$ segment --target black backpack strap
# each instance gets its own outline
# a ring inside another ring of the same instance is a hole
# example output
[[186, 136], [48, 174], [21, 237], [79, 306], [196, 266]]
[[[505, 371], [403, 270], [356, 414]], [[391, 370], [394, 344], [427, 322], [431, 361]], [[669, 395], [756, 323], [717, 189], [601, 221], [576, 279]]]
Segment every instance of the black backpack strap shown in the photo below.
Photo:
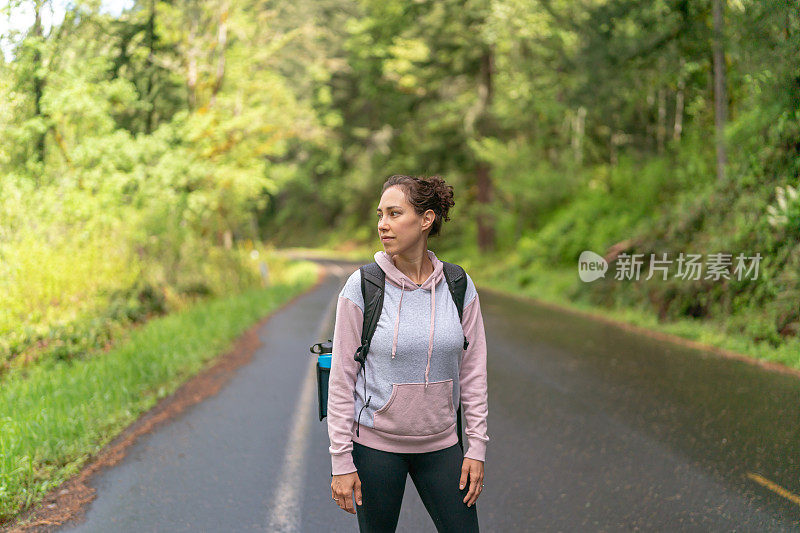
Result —
[[[449, 289], [458, 311], [460, 320], [463, 320], [463, 309], [465, 296], [467, 285], [467, 277], [463, 268], [459, 265], [443, 261], [443, 270]], [[457, 430], [458, 442], [463, 454], [464, 449], [462, 435], [461, 401], [459, 404], [456, 415], [457, 421]], [[465, 335], [463, 348], [466, 350], [469, 343]]]
[[[460, 320], [463, 320], [463, 309], [465, 296], [467, 285], [467, 278], [464, 269], [459, 265], [447, 262], [443, 262], [443, 271], [452, 297], [458, 310]], [[466, 349], [469, 343], [465, 335], [464, 340], [464, 349]]]
[[[365, 363], [370, 347], [371, 341], [381, 314], [384, 296], [385, 273], [376, 262], [360, 266], [361, 289], [364, 305], [361, 344], [357, 349], [354, 355], [354, 359], [359, 362], [364, 373], [364, 394], [366, 398], [366, 374]], [[361, 411], [370, 405], [371, 395], [370, 395], [359, 413], [356, 434], [359, 436]]]
[[376, 262], [361, 266], [361, 290], [364, 303], [363, 324], [361, 338], [362, 343], [356, 353], [354, 359], [364, 365], [369, 350], [369, 346], [378, 322], [382, 309], [384, 294], [385, 273]]

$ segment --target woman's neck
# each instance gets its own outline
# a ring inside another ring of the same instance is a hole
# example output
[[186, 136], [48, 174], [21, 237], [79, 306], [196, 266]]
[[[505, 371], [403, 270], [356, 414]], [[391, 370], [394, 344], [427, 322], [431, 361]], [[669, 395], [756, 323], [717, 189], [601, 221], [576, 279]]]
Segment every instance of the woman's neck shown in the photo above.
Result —
[[391, 256], [394, 264], [400, 271], [412, 280], [415, 284], [420, 285], [433, 273], [433, 265], [426, 250], [419, 259], [409, 261], [408, 259], [403, 257], [399, 254]]

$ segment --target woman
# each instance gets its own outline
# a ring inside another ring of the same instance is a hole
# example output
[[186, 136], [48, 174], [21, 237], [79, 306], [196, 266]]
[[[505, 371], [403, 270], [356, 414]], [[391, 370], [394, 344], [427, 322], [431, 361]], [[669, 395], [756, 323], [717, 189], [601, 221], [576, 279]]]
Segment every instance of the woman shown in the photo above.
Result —
[[[478, 294], [468, 274], [462, 321], [448, 288], [441, 262], [428, 247], [428, 237], [438, 235], [453, 203], [453, 189], [437, 176], [429, 179], [395, 175], [385, 182], [377, 211], [379, 235], [385, 249], [373, 256], [385, 274], [384, 302], [363, 371], [353, 356], [360, 345], [364, 306], [359, 269], [350, 276], [338, 297], [327, 410], [332, 466], [332, 497], [343, 510], [357, 515], [360, 531], [395, 531], [408, 473], [411, 477], [438, 531], [478, 532], [476, 501], [483, 487], [488, 414], [485, 335]], [[463, 456], [456, 432], [456, 411], [460, 399], [465, 423], [467, 451]]]

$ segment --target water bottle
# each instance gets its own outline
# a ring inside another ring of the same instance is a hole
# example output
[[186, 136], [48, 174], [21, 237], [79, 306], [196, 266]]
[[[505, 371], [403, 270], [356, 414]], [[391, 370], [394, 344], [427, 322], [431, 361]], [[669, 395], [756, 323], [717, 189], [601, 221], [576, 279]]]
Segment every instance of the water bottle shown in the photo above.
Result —
[[310, 349], [311, 353], [317, 354], [316, 370], [318, 394], [318, 398], [319, 420], [321, 421], [327, 416], [328, 385], [331, 365], [332, 351], [332, 338], [327, 341], [314, 344]]

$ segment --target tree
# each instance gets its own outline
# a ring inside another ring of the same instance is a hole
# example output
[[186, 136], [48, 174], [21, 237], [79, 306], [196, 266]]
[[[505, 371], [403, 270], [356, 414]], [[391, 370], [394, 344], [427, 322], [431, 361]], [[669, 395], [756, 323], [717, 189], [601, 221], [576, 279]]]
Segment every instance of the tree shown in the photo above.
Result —
[[713, 26], [714, 86], [715, 135], [717, 179], [722, 183], [725, 178], [725, 169], [727, 161], [724, 132], [726, 123], [727, 101], [725, 82], [726, 77], [725, 70], [724, 43], [724, 13], [723, 0], [713, 0]]

